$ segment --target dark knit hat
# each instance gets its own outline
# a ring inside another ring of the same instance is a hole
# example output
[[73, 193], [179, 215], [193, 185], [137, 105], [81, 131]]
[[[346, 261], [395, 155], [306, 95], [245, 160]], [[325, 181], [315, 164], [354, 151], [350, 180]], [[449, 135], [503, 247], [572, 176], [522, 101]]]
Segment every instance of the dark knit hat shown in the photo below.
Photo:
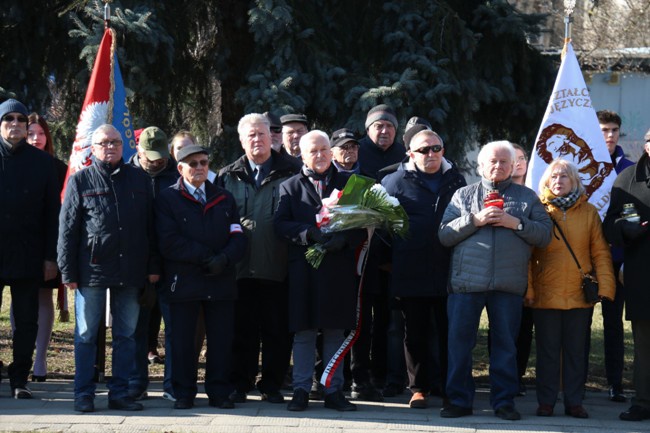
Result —
[[332, 147], [336, 147], [341, 146], [349, 142], [354, 142], [358, 144], [358, 140], [356, 136], [353, 131], [349, 129], [344, 128], [336, 131], [332, 134], [330, 142]]
[[404, 134], [403, 139], [406, 149], [410, 149], [410, 143], [415, 136], [419, 133], [425, 130], [430, 130], [432, 129], [423, 124], [416, 124], [409, 127]]
[[159, 128], [154, 126], [152, 126], [143, 130], [140, 135], [138, 144], [144, 152], [147, 159], [153, 161], [165, 158], [169, 158], [169, 147], [166, 134]]
[[178, 151], [177, 155], [177, 159], [179, 162], [182, 161], [189, 156], [196, 154], [202, 154], [209, 155], [208, 151], [206, 148], [196, 145], [191, 145], [182, 148]]
[[376, 106], [369, 110], [365, 123], [366, 130], [375, 122], [379, 120], [385, 120], [391, 122], [397, 130], [398, 124], [396, 114], [393, 108], [385, 104], [381, 104]]
[[429, 129], [433, 129], [432, 126], [429, 121], [428, 121], [424, 118], [416, 116], [409, 118], [405, 128], [405, 133], [411, 128], [416, 125], [424, 125]]
[[279, 117], [273, 113], [268, 111], [262, 114], [266, 116], [269, 121], [270, 127], [273, 128], [281, 128], [282, 124], [280, 117]]
[[8, 113], [16, 112], [21, 114], [27, 117], [29, 113], [25, 105], [15, 99], [8, 99], [0, 105], [0, 120]]
[[302, 114], [288, 114], [281, 116], [280, 120], [282, 125], [295, 122], [304, 124], [305, 126], [309, 127], [308, 119], [307, 119], [306, 115]]

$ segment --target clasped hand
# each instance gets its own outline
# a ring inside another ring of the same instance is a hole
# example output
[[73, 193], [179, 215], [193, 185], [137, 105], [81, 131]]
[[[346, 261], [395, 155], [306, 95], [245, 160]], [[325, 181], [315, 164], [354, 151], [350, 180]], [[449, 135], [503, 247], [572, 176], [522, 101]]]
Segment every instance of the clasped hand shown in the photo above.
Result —
[[521, 221], [498, 207], [488, 207], [483, 209], [478, 213], [473, 215], [473, 222], [476, 227], [481, 227], [487, 225], [493, 225], [493, 226], [509, 228], [515, 230]]

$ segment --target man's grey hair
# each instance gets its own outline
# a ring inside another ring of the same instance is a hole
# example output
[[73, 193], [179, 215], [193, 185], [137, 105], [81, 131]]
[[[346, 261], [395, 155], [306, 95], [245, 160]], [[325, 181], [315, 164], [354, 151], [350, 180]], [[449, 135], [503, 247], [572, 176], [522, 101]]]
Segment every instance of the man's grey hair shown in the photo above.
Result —
[[237, 129], [240, 140], [243, 139], [244, 129], [253, 125], [260, 124], [266, 125], [265, 126], [270, 135], [270, 123], [268, 117], [262, 114], [258, 113], [251, 113], [243, 116], [239, 121]]
[[299, 145], [302, 153], [304, 152], [304, 148], [308, 140], [312, 140], [313, 138], [320, 137], [324, 139], [327, 143], [331, 149], [330, 137], [323, 131], [319, 130], [311, 130], [300, 138]]
[[499, 150], [507, 150], [510, 154], [510, 159], [514, 165], [516, 158], [515, 150], [511, 142], [504, 140], [496, 141], [490, 142], [484, 145], [480, 150], [478, 154], [477, 160], [479, 168], [483, 166], [486, 161], [487, 155], [492, 152]]
[[428, 129], [424, 129], [413, 136], [409, 144], [409, 148], [410, 148], [410, 144], [414, 142], [415, 138], [419, 136], [436, 137], [440, 142], [441, 145], [444, 149], [444, 142], [442, 138], [439, 134], [432, 130]]
[[116, 127], [111, 124], [103, 124], [96, 128], [92, 135], [91, 140], [92, 144], [96, 144], [96, 137], [100, 134], [110, 132], [108, 131], [117, 133], [117, 135], [119, 135], [121, 140], [123, 139], [120, 132], [119, 131]]

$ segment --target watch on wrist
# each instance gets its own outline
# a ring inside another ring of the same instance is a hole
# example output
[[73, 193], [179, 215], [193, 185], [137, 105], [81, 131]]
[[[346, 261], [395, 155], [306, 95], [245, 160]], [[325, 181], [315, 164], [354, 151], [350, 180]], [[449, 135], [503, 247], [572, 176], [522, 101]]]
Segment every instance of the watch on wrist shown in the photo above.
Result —
[[521, 219], [520, 222], [517, 226], [516, 230], [519, 231], [523, 231], [524, 225], [523, 226], [523, 222]]

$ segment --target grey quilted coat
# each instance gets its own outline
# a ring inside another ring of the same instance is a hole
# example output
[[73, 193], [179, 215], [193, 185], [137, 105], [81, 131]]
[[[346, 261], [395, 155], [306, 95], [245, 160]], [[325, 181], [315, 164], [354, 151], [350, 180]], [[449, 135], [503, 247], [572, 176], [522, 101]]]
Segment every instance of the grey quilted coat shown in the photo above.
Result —
[[[439, 232], [439, 238], [442, 244], [453, 249], [448, 288], [450, 293], [473, 293], [491, 291], [500, 291], [524, 296], [528, 283], [528, 263], [533, 246], [543, 248], [550, 242], [552, 223], [535, 192], [527, 187], [515, 184], [508, 180], [501, 182], [495, 187], [490, 181], [483, 179], [481, 181], [457, 190], [454, 195], [443, 216]], [[483, 198], [491, 189], [498, 189], [504, 198], [504, 209], [507, 213], [521, 219], [524, 229], [520, 231], [488, 225], [481, 227], [474, 226], [471, 216], [483, 210]]]

